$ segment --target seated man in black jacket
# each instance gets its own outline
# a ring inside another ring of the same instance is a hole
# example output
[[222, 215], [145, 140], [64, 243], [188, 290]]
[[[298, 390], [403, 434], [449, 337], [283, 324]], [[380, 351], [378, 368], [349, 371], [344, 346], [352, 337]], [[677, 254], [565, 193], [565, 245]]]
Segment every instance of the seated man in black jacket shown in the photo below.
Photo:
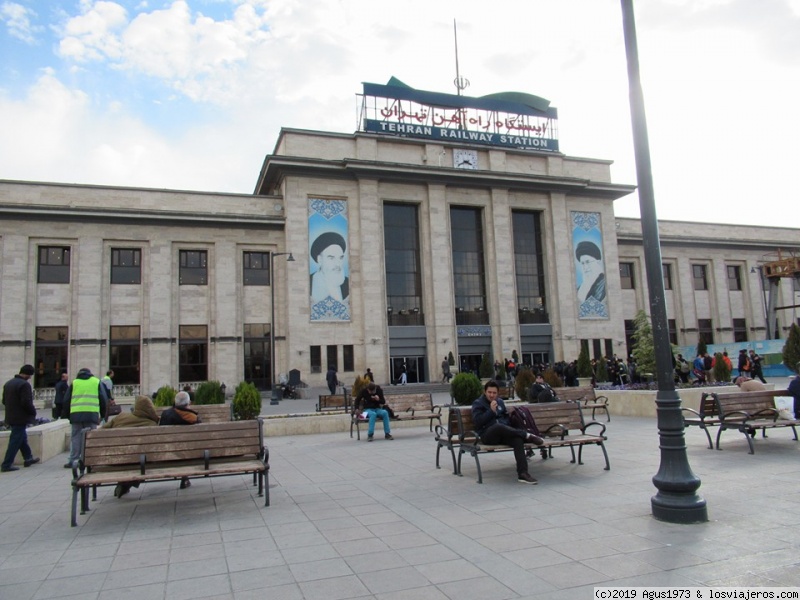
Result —
[[499, 397], [499, 387], [496, 381], [490, 380], [484, 386], [484, 394], [474, 401], [471, 408], [474, 426], [482, 442], [489, 445], [508, 445], [513, 447], [519, 483], [537, 484], [537, 480], [529, 474], [524, 443], [543, 444], [542, 438], [524, 430], [511, 427], [509, 423], [509, 414], [503, 402]]
[[373, 382], [370, 382], [361, 392], [358, 397], [355, 409], [357, 412], [362, 410], [367, 413], [368, 421], [368, 441], [372, 443], [376, 421], [378, 417], [382, 417], [385, 437], [388, 441], [394, 439], [391, 434], [389, 421], [390, 419], [390, 414], [385, 404], [385, 398], [382, 389]]
[[543, 375], [540, 373], [536, 375], [534, 384], [531, 387], [529, 393], [529, 402], [534, 403], [554, 402], [558, 401], [557, 395], [551, 386], [544, 381]]

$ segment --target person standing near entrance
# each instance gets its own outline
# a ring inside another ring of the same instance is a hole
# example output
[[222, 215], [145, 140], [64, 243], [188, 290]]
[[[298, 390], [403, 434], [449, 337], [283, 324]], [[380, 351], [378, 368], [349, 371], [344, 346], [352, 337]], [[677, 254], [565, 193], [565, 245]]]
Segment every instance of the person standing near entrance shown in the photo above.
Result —
[[68, 374], [66, 370], [63, 370], [61, 374], [61, 378], [55, 385], [55, 396], [52, 411], [52, 415], [54, 420], [60, 419], [63, 416], [69, 416], [64, 414], [63, 413], [63, 407], [65, 398], [69, 387]]
[[27, 425], [35, 422], [36, 411], [33, 401], [33, 393], [29, 380], [35, 371], [32, 365], [26, 364], [20, 368], [19, 374], [16, 375], [4, 385], [2, 398], [2, 402], [5, 407], [5, 422], [11, 429], [6, 453], [0, 468], [0, 472], [7, 472], [16, 471], [20, 468], [13, 465], [17, 452], [22, 452], [24, 468], [40, 462], [40, 458], [34, 457], [27, 440]]
[[442, 373], [442, 383], [449, 383], [452, 376], [450, 369], [449, 359], [446, 355], [441, 363]]
[[406, 385], [407, 383], [407, 367], [405, 362], [403, 362], [401, 369], [401, 371], [399, 383], [401, 385]]
[[64, 416], [68, 416], [71, 424], [70, 458], [63, 468], [72, 468], [74, 463], [80, 458], [81, 446], [81, 431], [85, 428], [96, 429], [100, 423], [102, 415], [106, 414], [108, 399], [106, 387], [98, 378], [94, 376], [89, 368], [81, 368], [68, 390], [65, 398], [63, 412]]
[[338, 378], [336, 369], [333, 365], [329, 365], [328, 370], [326, 376], [326, 381], [331, 395], [335, 395], [337, 384], [338, 386]]

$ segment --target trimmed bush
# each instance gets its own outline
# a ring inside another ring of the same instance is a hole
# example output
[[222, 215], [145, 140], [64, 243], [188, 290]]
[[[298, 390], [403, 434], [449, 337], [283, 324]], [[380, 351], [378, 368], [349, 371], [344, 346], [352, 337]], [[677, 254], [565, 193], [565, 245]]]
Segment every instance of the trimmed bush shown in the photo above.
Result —
[[252, 420], [258, 417], [261, 411], [261, 396], [254, 384], [243, 381], [237, 386], [232, 403], [233, 407], [234, 420]]
[[451, 395], [457, 405], [468, 406], [483, 393], [483, 387], [478, 377], [472, 373], [457, 373], [451, 381]]
[[490, 378], [493, 376], [494, 372], [493, 364], [491, 362], [488, 353], [484, 353], [479, 367], [479, 371], [481, 378]]
[[517, 396], [527, 403], [529, 391], [535, 380], [535, 377], [531, 369], [527, 367], [521, 367], [518, 372], [515, 379], [515, 391]]
[[194, 404], [223, 404], [225, 400], [224, 394], [222, 391], [220, 381], [207, 381], [200, 384], [195, 392]]
[[715, 363], [713, 369], [714, 379], [719, 382], [729, 382], [731, 377], [731, 372], [724, 360], [723, 354], [721, 352], [717, 352], [714, 356]]
[[370, 382], [368, 378], [358, 375], [356, 377], [352, 387], [351, 396], [356, 399], [360, 394], [362, 390], [366, 388]]
[[155, 406], [169, 407], [173, 406], [175, 397], [178, 391], [170, 386], [166, 385], [159, 388], [153, 401]]
[[786, 343], [782, 350], [782, 360], [784, 365], [791, 371], [797, 373], [800, 368], [800, 327], [796, 323], [791, 326]]
[[564, 383], [560, 376], [559, 376], [551, 366], [544, 371], [543, 376], [544, 381], [553, 388], [564, 387]]

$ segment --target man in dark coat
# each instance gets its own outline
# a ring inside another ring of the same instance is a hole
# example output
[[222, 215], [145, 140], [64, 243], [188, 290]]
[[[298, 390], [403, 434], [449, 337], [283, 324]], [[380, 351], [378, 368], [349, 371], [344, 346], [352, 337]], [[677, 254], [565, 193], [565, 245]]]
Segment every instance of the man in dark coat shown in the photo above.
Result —
[[52, 411], [53, 419], [58, 419], [64, 416], [68, 417], [69, 415], [63, 415], [63, 407], [67, 392], [69, 388], [68, 375], [67, 371], [63, 370], [61, 374], [61, 378], [55, 385], [55, 396]]
[[27, 467], [40, 462], [40, 458], [34, 457], [27, 440], [27, 425], [35, 422], [36, 414], [31, 386], [28, 380], [35, 372], [33, 366], [27, 364], [21, 367], [20, 372], [5, 384], [3, 390], [2, 402], [5, 407], [5, 421], [11, 430], [7, 450], [0, 469], [0, 473], [20, 470], [13, 463], [17, 453], [21, 451], [24, 461], [23, 466]]

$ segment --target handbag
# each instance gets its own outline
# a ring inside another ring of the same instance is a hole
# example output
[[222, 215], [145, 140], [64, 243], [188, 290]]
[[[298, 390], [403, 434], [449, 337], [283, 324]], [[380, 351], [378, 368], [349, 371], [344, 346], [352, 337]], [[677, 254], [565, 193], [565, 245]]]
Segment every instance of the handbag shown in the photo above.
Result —
[[107, 407], [106, 417], [114, 416], [120, 414], [122, 411], [122, 407], [116, 403], [114, 399], [110, 399], [108, 402]]

